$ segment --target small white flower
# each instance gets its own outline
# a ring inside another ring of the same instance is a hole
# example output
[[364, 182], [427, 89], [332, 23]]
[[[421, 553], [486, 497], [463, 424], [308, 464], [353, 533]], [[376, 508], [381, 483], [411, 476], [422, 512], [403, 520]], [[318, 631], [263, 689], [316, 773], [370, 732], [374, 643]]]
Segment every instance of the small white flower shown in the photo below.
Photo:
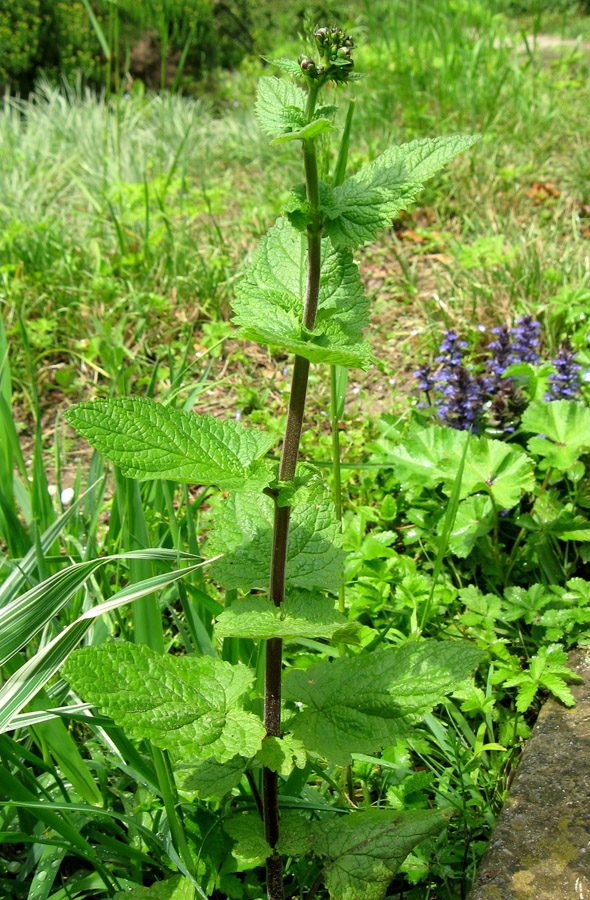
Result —
[[71, 488], [65, 488], [61, 493], [61, 501], [64, 506], [70, 505], [74, 497], [74, 490]]
[[396, 378], [392, 377], [390, 378], [389, 379], [389, 383], [392, 387], [393, 386], [396, 384]]
[[361, 390], [361, 387], [357, 385], [355, 385], [352, 389], [352, 393], [355, 394], [359, 394]]

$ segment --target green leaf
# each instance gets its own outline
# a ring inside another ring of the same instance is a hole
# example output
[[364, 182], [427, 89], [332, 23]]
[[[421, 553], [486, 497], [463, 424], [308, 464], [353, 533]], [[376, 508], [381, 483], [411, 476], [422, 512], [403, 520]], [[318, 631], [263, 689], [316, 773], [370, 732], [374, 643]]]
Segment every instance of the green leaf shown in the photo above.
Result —
[[305, 591], [290, 590], [287, 594], [281, 606], [277, 607], [269, 598], [262, 596], [252, 596], [236, 602], [218, 617], [215, 629], [218, 638], [236, 637], [266, 640], [275, 637], [285, 640], [299, 637], [318, 638], [322, 637], [329, 638], [339, 629], [347, 626], [348, 620], [334, 608], [334, 601]]
[[474, 144], [479, 137], [458, 135], [431, 139], [420, 139], [388, 150], [341, 185], [332, 189], [329, 201], [324, 205], [325, 231], [337, 248], [353, 248], [375, 239], [380, 231], [391, 227], [393, 219], [411, 204], [422, 189], [425, 182], [457, 155]]
[[302, 128], [279, 136], [272, 141], [270, 145], [274, 146], [294, 140], [309, 140], [331, 130], [334, 130], [334, 126], [329, 119], [321, 118], [316, 118]]
[[264, 863], [267, 857], [272, 854], [272, 849], [265, 840], [263, 823], [259, 817], [248, 813], [244, 813], [225, 819], [223, 826], [224, 830], [236, 843], [232, 850], [232, 854], [238, 861], [240, 868], [253, 868]]
[[429, 640], [385, 649], [353, 658], [340, 658], [330, 662], [324, 662], [305, 671], [291, 670], [284, 679], [284, 698], [307, 706], [286, 724], [286, 728], [302, 741], [308, 750], [340, 765], [349, 765], [352, 753], [371, 753], [382, 747], [395, 742], [471, 673], [484, 656], [479, 649], [468, 642], [438, 642]]
[[457, 458], [461, 458], [468, 436], [467, 432], [433, 425], [426, 428], [413, 424], [405, 438], [398, 444], [392, 444], [388, 441], [384, 448], [385, 452], [378, 452], [372, 456], [372, 461], [392, 466], [402, 487], [421, 492], [424, 489], [432, 488], [443, 482], [450, 482], [454, 479], [457, 468]]
[[[7, 679], [0, 690], [0, 732], [14, 729], [13, 720], [20, 712], [54, 675], [90, 628], [94, 620], [108, 614], [124, 605], [185, 578], [205, 564], [201, 562], [193, 566], [156, 576], [128, 585], [105, 602], [87, 610], [76, 620], [66, 627], [48, 643], [44, 645]], [[136, 554], [153, 555], [153, 559], [166, 554], [177, 555], [177, 551], [159, 549], [140, 551]], [[121, 555], [121, 558], [135, 556], [134, 552]], [[179, 554], [187, 558], [190, 554]]]
[[506, 608], [502, 611], [502, 618], [507, 621], [513, 621], [522, 618], [527, 625], [537, 621], [548, 604], [555, 599], [555, 595], [551, 594], [545, 586], [540, 584], [534, 584], [527, 589], [516, 586], [505, 589]]
[[572, 693], [565, 683], [564, 679], [580, 682], [581, 678], [566, 666], [567, 655], [561, 646], [557, 645], [542, 646], [536, 655], [531, 659], [528, 671], [519, 672], [508, 677], [503, 682], [505, 687], [519, 686], [516, 705], [518, 711], [523, 712], [529, 708], [541, 686], [545, 687], [561, 700], [566, 706], [573, 706], [575, 702]]
[[370, 347], [363, 339], [363, 331], [368, 325], [369, 303], [360, 280], [359, 270], [349, 251], [336, 251], [328, 240], [322, 241], [322, 257], [317, 321], [313, 332], [305, 331], [302, 327], [307, 271], [307, 248], [301, 234], [293, 228], [285, 218], [280, 218], [261, 241], [250, 264], [236, 288], [236, 297], [232, 304], [235, 315], [233, 322], [240, 328], [241, 337], [267, 344], [276, 344], [313, 362], [325, 362], [351, 367], [367, 368], [373, 361]]
[[269, 64], [286, 72], [291, 76], [301, 78], [303, 77], [303, 73], [298, 63], [290, 59], [284, 58], [270, 58], [262, 55], [262, 59]]
[[196, 484], [213, 484], [224, 490], [239, 489], [247, 486], [262, 488], [271, 480], [268, 467], [259, 461], [276, 442], [272, 436], [243, 426], [233, 421], [221, 421], [209, 415], [199, 415], [172, 409], [147, 398], [128, 397], [77, 404], [64, 415], [69, 424], [107, 458], [117, 465], [126, 477], [141, 479], [165, 479]]
[[256, 118], [261, 129], [266, 133], [272, 135], [281, 135], [303, 127], [306, 123], [305, 113], [306, 105], [306, 96], [304, 91], [288, 80], [272, 76], [261, 78], [258, 83], [257, 98], [254, 109]]
[[181, 786], [186, 791], [196, 791], [202, 800], [226, 796], [239, 784], [246, 770], [247, 761], [238, 755], [222, 764], [211, 758], [207, 759], [189, 774]]
[[136, 887], [129, 890], [116, 892], [114, 895], [115, 900], [149, 900], [193, 900], [195, 889], [191, 881], [187, 878], [180, 876], [173, 876], [172, 878], [154, 884], [147, 888], [143, 887]]
[[527, 448], [532, 455], [544, 457], [551, 467], [563, 473], [573, 466], [581, 454], [590, 447], [590, 410], [582, 403], [564, 400], [547, 402], [541, 401], [530, 404], [523, 414], [521, 422], [521, 430], [531, 432], [536, 432], [538, 436], [530, 439], [527, 444]]
[[396, 475], [403, 487], [421, 490], [442, 484], [445, 491], [450, 493], [462, 459], [465, 442], [469, 442], [464, 465], [460, 494], [461, 498], [484, 490], [490, 494], [499, 508], [507, 508], [515, 506], [524, 491], [533, 491], [535, 482], [533, 463], [524, 452], [503, 442], [473, 435], [469, 437], [467, 432], [434, 425], [424, 428], [414, 425], [404, 440], [383, 456], [375, 455], [374, 460], [394, 466]]
[[328, 859], [323, 876], [331, 898], [335, 900], [383, 900], [389, 886], [401, 864], [415, 846], [425, 839], [437, 836], [446, 826], [455, 810], [443, 809], [398, 811], [387, 809], [378, 809], [360, 812], [312, 824], [314, 840], [313, 848], [315, 853]]
[[478, 538], [487, 534], [491, 531], [494, 525], [494, 515], [492, 503], [488, 495], [477, 495], [464, 500], [459, 504], [449, 541], [449, 547], [454, 554], [461, 558], [467, 557], [475, 545]]
[[520, 448], [512, 447], [501, 441], [472, 437], [470, 441], [466, 458], [461, 491], [461, 497], [483, 490], [488, 490], [499, 509], [515, 506], [524, 492], [533, 492], [535, 485], [534, 467], [532, 461]]
[[71, 656], [65, 667], [65, 674], [75, 691], [123, 727], [130, 736], [150, 740], [156, 745], [181, 755], [186, 754], [199, 758], [213, 757], [219, 762], [226, 762], [238, 754], [247, 757], [253, 756], [259, 749], [265, 729], [258, 717], [240, 708], [240, 700], [252, 685], [254, 674], [250, 669], [207, 657], [161, 655], [146, 646], [122, 642], [82, 648]]
[[301, 857], [312, 851], [315, 839], [309, 818], [299, 812], [281, 811], [281, 823], [280, 836], [277, 845], [278, 852], [282, 855], [294, 857]]
[[[4, 665], [8, 660], [33, 639], [36, 634], [56, 616], [77, 592], [97, 570], [111, 562], [130, 561], [140, 559], [164, 561], [168, 563], [195, 559], [192, 555], [169, 549], [156, 548], [106, 556], [72, 565], [56, 573], [17, 597], [18, 585], [15, 585], [14, 598], [0, 609], [0, 665]], [[155, 581], [153, 590], [157, 590]]]
[[[327, 485], [319, 476], [307, 472], [296, 479], [297, 488], [292, 498], [291, 515], [288, 543], [286, 578], [288, 585], [309, 590], [319, 587], [336, 593], [344, 578], [343, 569], [345, 554], [341, 548], [342, 536]], [[273, 499], [261, 494], [235, 492], [225, 501], [215, 520], [215, 527], [208, 544], [211, 554], [225, 553], [224, 557], [210, 566], [210, 574], [228, 589], [264, 589], [269, 583], [269, 561], [271, 553], [274, 516]]]
[[289, 776], [294, 766], [301, 769], [305, 768], [307, 761], [307, 755], [303, 743], [289, 734], [282, 738], [267, 735], [263, 741], [261, 750], [256, 754], [256, 761], [262, 766], [279, 773], [285, 778]]

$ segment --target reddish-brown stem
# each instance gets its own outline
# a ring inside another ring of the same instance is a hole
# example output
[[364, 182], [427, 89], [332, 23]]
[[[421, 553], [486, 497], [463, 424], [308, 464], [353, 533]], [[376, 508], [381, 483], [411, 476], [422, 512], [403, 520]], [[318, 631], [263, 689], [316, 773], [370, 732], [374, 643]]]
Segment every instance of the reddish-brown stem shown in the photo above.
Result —
[[[307, 284], [302, 323], [305, 328], [311, 331], [315, 325], [319, 296], [321, 265], [321, 221], [319, 207], [319, 182], [315, 147], [313, 141], [305, 141], [303, 147], [307, 194], [310, 210], [310, 219], [307, 230], [307, 247], [308, 251]], [[296, 355], [294, 366], [287, 420], [279, 470], [279, 481], [286, 482], [294, 480], [302, 428], [309, 373], [309, 360]], [[264, 720], [267, 735], [281, 737], [281, 700], [282, 640], [275, 638], [267, 641], [266, 650]], [[276, 504], [275, 512], [270, 583], [270, 597], [277, 607], [284, 601], [288, 543], [290, 507]], [[267, 842], [274, 848], [279, 838], [278, 774], [265, 767], [263, 773], [263, 803], [265, 834]], [[284, 900], [282, 863], [279, 853], [275, 852], [267, 859], [267, 900]], [[310, 89], [307, 111], [309, 121], [313, 116], [318, 87]]]

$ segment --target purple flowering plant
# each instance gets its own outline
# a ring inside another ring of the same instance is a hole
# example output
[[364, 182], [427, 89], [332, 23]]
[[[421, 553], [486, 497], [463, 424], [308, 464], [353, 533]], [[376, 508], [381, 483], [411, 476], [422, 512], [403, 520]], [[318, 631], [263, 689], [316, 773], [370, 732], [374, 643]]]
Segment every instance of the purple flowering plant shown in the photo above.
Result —
[[[469, 358], [467, 354], [469, 343], [458, 336], [455, 330], [448, 330], [445, 334], [433, 363], [420, 365], [414, 372], [419, 390], [426, 395], [426, 400], [419, 403], [419, 408], [430, 408], [439, 422], [459, 430], [471, 429], [474, 434], [486, 428], [497, 434], [509, 435], [515, 433], [527, 402], [527, 396], [516, 376], [543, 362], [539, 354], [541, 323], [529, 314], [518, 319], [511, 328], [506, 322], [491, 329], [493, 339]], [[547, 389], [544, 395], [544, 400], [573, 399], [580, 394], [580, 377], [583, 367], [577, 360], [568, 340], [564, 340], [546, 368]]]

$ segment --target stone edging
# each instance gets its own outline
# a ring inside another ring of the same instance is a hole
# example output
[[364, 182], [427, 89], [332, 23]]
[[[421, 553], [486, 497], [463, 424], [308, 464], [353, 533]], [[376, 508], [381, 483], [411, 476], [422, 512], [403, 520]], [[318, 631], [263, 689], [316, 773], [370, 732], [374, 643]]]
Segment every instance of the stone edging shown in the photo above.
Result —
[[513, 784], [479, 868], [469, 900], [590, 900], [590, 651], [578, 650], [569, 654], [568, 665], [585, 680], [571, 688], [577, 704], [571, 710], [551, 699], [543, 706], [517, 769]]

